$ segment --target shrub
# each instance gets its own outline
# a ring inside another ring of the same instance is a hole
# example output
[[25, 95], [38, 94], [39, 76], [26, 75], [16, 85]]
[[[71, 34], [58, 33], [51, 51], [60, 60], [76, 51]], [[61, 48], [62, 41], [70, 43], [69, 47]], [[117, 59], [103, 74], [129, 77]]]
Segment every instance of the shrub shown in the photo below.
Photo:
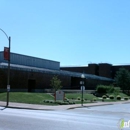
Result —
[[110, 85], [112, 86], [107, 86], [107, 93], [113, 93], [115, 90], [114, 86]]
[[51, 101], [47, 100], [46, 103], [49, 103]]
[[124, 100], [128, 100], [129, 98], [128, 97], [124, 97]]
[[109, 96], [110, 99], [114, 99], [114, 96], [112, 95]]
[[121, 96], [119, 95], [117, 95], [116, 99], [119, 100], [121, 100]]
[[75, 104], [73, 102], [69, 102], [69, 104]]
[[106, 95], [103, 95], [102, 98], [105, 99], [107, 98]]
[[81, 100], [80, 96], [79, 98], [78, 96], [77, 100]]
[[118, 87], [116, 87], [114, 91], [114, 95], [118, 95], [120, 92], [120, 88]]
[[115, 90], [113, 86], [112, 85], [110, 86], [102, 85], [98, 85], [96, 89], [97, 92], [100, 93], [113, 93]]
[[46, 100], [43, 102], [48, 103], [49, 103], [49, 100]]
[[63, 101], [68, 102], [69, 102], [69, 99], [67, 99]]
[[49, 101], [49, 103], [54, 103], [54, 101]]
[[98, 85], [96, 89], [97, 92], [100, 93], [106, 93], [107, 91], [106, 92], [106, 87], [103, 85]]
[[71, 100], [68, 99], [66, 100], [63, 101], [65, 102], [69, 102]]
[[66, 102], [60, 102], [57, 104], [62, 105], [68, 105], [70, 103]]
[[97, 99], [95, 98], [93, 98], [93, 101], [97, 101]]
[[74, 101], [73, 104], [76, 104]]
[[44, 100], [44, 103], [49, 103], [49, 100]]

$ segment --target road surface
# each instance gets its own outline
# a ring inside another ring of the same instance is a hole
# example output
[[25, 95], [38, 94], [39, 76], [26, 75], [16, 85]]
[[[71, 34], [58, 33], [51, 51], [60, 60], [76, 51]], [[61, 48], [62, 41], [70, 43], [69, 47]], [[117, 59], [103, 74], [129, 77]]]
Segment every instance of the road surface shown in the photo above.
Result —
[[90, 107], [78, 108], [69, 110], [59, 111], [46, 111], [36, 110], [16, 109], [6, 108], [0, 107], [0, 130], [119, 130], [118, 125], [117, 125], [120, 119], [124, 118], [126, 121], [130, 119], [130, 104], [118, 104], [116, 105], [110, 105], [94, 107]]

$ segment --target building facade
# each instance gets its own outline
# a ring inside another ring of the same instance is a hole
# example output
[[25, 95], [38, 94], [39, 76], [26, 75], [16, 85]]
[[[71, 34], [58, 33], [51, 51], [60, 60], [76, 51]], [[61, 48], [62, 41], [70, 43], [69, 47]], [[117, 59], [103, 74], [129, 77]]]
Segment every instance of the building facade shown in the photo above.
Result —
[[114, 65], [106, 63], [101, 63], [99, 64], [88, 64], [88, 66], [83, 66], [83, 67], [81, 66], [77, 67], [79, 66], [75, 67], [61, 67], [61, 70], [65, 70], [68, 71], [66, 70], [73, 72], [84, 72], [88, 74], [91, 74], [103, 77], [105, 77], [109, 78], [114, 79], [115, 76], [117, 71], [119, 71], [120, 68], [124, 68], [128, 70], [129, 72], [130, 70], [130, 65]]
[[[60, 67], [60, 62], [49, 60], [33, 57], [19, 54], [13, 53], [11, 53], [10, 70], [10, 81], [11, 91], [16, 91], [35, 92], [43, 92], [48, 89], [52, 89], [52, 86], [50, 86], [50, 82], [53, 76], [57, 75], [58, 77], [62, 82], [63, 89], [73, 89], [80, 90], [80, 88], [81, 74], [84, 73], [85, 77], [86, 85], [86, 89], [90, 90], [94, 90], [96, 88], [97, 84], [109, 84], [113, 82], [114, 81], [110, 78], [106, 78], [102, 76], [98, 76], [94, 74], [94, 72], [98, 70], [97, 69], [96, 66], [91, 66], [91, 68], [95, 67], [95, 71], [94, 70], [91, 70], [93, 73], [87, 73], [87, 70], [85, 67], [84, 70], [86, 69], [84, 72], [79, 69], [78, 71], [78, 68], [76, 73], [76, 71], [62, 70]], [[6, 60], [4, 60], [3, 56], [3, 52], [0, 52], [0, 91], [4, 92], [5, 90], [6, 92], [7, 80], [8, 64]]]

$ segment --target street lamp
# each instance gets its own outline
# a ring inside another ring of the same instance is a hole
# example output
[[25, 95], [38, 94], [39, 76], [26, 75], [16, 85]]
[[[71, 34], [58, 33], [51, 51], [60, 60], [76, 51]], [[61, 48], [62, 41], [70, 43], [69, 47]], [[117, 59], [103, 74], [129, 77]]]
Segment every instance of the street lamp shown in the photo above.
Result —
[[85, 75], [83, 74], [81, 74], [81, 77], [82, 81], [80, 81], [81, 88], [82, 96], [81, 102], [81, 106], [83, 106], [83, 92], [85, 89], [85, 83], [84, 78], [85, 80]]
[[[6, 46], [7, 56], [5, 60], [8, 60], [8, 72], [7, 85], [7, 103], [6, 101], [7, 104], [6, 105], [8, 108], [9, 98], [10, 84], [10, 49], [11, 39], [10, 35], [8, 38], [8, 35], [4, 32], [6, 31], [3, 31], [0, 27], [0, 30], [4, 33], [7, 38], [9, 42], [9, 47], [7, 48]], [[5, 54], [5, 50], [4, 48], [4, 52]], [[5, 58], [5, 57], [4, 56], [4, 58]]]

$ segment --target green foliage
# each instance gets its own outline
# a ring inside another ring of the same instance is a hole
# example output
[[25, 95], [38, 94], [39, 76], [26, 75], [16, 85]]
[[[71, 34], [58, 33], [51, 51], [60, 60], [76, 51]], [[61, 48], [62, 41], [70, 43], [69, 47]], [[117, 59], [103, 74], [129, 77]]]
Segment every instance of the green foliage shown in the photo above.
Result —
[[97, 99], [95, 98], [93, 98], [93, 101], [97, 101]]
[[49, 101], [49, 103], [54, 103], [54, 101]]
[[70, 103], [68, 102], [58, 102], [59, 105], [68, 105]]
[[63, 101], [68, 102], [69, 102], [69, 99], [64, 98], [66, 99]]
[[106, 93], [106, 87], [103, 85], [98, 85], [96, 89], [97, 92], [100, 93]]
[[47, 100], [44, 100], [45, 103], [49, 103], [51, 101]]
[[115, 90], [114, 86], [112, 84], [111, 86], [107, 86], [107, 93], [113, 93]]
[[120, 68], [119, 71], [117, 71], [115, 78], [115, 82], [117, 86], [122, 87], [120, 88], [124, 91], [125, 90], [129, 90], [130, 88], [130, 75], [129, 71], [124, 68]]
[[120, 88], [119, 87], [115, 87], [114, 94], [115, 96], [119, 95], [120, 91]]
[[[80, 101], [81, 97], [81, 93], [66, 93], [65, 95], [67, 99], [73, 99], [71, 98], [76, 99], [78, 100], [79, 99]], [[91, 100], [94, 98], [95, 98], [97, 97], [92, 94], [84, 93], [83, 96], [84, 99]]]
[[56, 76], [54, 76], [51, 80], [50, 86], [55, 90], [53, 91], [56, 91], [62, 88], [61, 84], [61, 80]]
[[79, 97], [77, 97], [77, 100], [81, 100], [81, 98]]
[[[9, 101], [12, 102], [24, 103], [33, 104], [43, 104], [44, 102], [42, 101], [47, 100], [54, 100], [54, 98], [48, 94], [42, 93], [34, 93], [20, 92], [10, 92], [10, 94]], [[7, 93], [0, 93], [0, 101], [6, 101], [6, 97]]]
[[109, 96], [110, 99], [114, 99], [114, 96], [112, 95]]
[[103, 95], [102, 98], [105, 99], [107, 98], [106, 95]]
[[98, 85], [96, 89], [97, 92], [100, 93], [113, 93], [115, 90], [113, 86], [111, 85], [112, 86], [102, 85]]
[[121, 96], [119, 95], [117, 95], [116, 99], [119, 100], [121, 100]]
[[128, 97], [124, 97], [124, 100], [128, 100], [129, 98]]

